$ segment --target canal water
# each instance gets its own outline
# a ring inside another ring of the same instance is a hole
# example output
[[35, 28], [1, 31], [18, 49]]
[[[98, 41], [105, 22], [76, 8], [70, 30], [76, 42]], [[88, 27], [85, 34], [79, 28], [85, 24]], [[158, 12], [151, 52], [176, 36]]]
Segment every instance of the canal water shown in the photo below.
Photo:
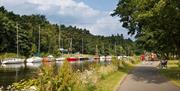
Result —
[[28, 63], [26, 64], [1, 64], [0, 67], [0, 85], [1, 87], [5, 87], [5, 88], [9, 85], [10, 85], [15, 82], [18, 82], [23, 79], [27, 79], [31, 77], [36, 74], [36, 73], [40, 66], [42, 66], [42, 63]]
[[[59, 61], [59, 63], [57, 60], [56, 62], [40, 63], [29, 63], [23, 64], [25, 63], [21, 64], [0, 64], [0, 87], [2, 87], [7, 88], [8, 86], [9, 85], [10, 85], [15, 82], [19, 82], [21, 80], [29, 79], [36, 75], [38, 70], [41, 68], [39, 67], [42, 67], [46, 65], [52, 65], [56, 67], [57, 67], [57, 70], [63, 63]], [[83, 62], [77, 62], [79, 63], [72, 64], [72, 68], [73, 67], [77, 69], [83, 70], [85, 68], [84, 66], [86, 65], [83, 65]], [[104, 65], [106, 63], [102, 62], [104, 63], [100, 63]]]

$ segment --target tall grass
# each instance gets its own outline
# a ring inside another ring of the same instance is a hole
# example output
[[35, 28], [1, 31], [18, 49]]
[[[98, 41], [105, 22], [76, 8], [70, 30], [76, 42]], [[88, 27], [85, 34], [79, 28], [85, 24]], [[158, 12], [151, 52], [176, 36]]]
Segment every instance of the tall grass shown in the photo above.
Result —
[[[104, 83], [104, 85], [111, 84], [111, 86], [116, 85], [118, 81], [117, 79], [120, 77], [117, 77], [123, 73], [129, 72], [128, 71], [136, 61], [129, 61], [113, 59], [112, 63], [108, 65], [100, 65], [100, 64], [96, 62], [92, 63], [84, 62], [84, 64], [82, 65], [87, 66], [83, 69], [85, 70], [74, 70], [70, 64], [66, 61], [64, 63], [57, 72], [53, 66], [47, 67], [46, 66], [40, 69], [40, 71], [38, 71], [37, 75], [31, 79], [23, 81], [16, 83], [13, 84], [11, 88], [13, 90], [25, 90], [34, 89], [38, 91], [91, 91], [98, 90], [98, 88], [100, 88], [98, 84], [107, 79], [108, 78], [110, 83]], [[112, 74], [116, 74], [114, 76], [116, 80], [117, 81], [110, 81], [110, 80], [114, 78], [110, 77]], [[106, 88], [113, 89], [112, 87], [108, 87]], [[118, 74], [115, 73], [118, 72]]]

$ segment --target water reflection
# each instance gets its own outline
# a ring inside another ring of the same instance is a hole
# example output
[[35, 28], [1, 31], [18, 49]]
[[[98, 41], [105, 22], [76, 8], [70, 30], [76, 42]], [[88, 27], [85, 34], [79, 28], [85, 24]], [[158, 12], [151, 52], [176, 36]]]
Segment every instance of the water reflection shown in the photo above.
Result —
[[25, 66], [25, 64], [21, 63], [23, 64], [2, 64], [0, 67], [0, 69], [7, 70], [12, 70], [10, 71], [15, 70], [19, 70], [20, 68], [24, 68]]
[[12, 82], [17, 82], [23, 79], [25, 79], [31, 76], [32, 76], [33, 70], [28, 70], [30, 69], [26, 68], [25, 64], [1, 64], [0, 67], [0, 86], [7, 87], [8, 85], [14, 83]]
[[42, 62], [38, 63], [29, 63], [23, 64], [25, 63], [19, 64], [0, 64], [0, 87], [2, 86], [6, 88], [9, 85], [15, 82], [19, 82], [19, 81], [24, 79], [28, 79], [35, 75], [39, 69], [40, 68], [43, 66], [56, 66], [58, 69], [62, 63], [63, 65], [63, 62], [62, 61], [58, 61], [56, 62], [46, 62], [40, 63]]
[[34, 69], [38, 69], [42, 64], [43, 63], [28, 63], [26, 64], [27, 68]]

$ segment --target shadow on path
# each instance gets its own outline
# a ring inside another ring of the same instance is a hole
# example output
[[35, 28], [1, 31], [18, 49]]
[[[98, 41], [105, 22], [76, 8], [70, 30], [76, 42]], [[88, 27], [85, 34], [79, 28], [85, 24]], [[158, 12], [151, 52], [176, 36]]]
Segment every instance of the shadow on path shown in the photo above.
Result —
[[118, 91], [180, 91], [180, 88], [175, 86], [171, 83], [164, 77], [160, 75], [156, 67], [157, 63], [153, 63], [153, 65], [146, 65], [142, 64], [138, 66], [130, 72], [127, 76], [123, 81], [117, 90]]
[[131, 74], [132, 75], [132, 79], [136, 80], [134, 81], [139, 81], [149, 83], [159, 84], [162, 83], [169, 81], [167, 79], [159, 74], [157, 69], [155, 67], [149, 66], [140, 66], [136, 68], [136, 69], [129, 73], [129, 76]]

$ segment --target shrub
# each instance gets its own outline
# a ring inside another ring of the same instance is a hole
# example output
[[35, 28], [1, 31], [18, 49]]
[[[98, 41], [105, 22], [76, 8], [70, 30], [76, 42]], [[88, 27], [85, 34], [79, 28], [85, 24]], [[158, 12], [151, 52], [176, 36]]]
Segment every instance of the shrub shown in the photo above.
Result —
[[76, 77], [73, 72], [70, 64], [66, 61], [64, 63], [57, 74], [54, 70], [55, 67], [51, 66], [44, 66], [43, 69], [42, 67], [38, 73], [37, 77], [34, 78], [26, 81], [22, 81], [18, 83], [14, 83], [12, 86], [12, 89], [19, 90], [24, 90], [22, 89], [29, 90], [32, 86], [36, 88], [36, 90], [41, 91], [72, 91], [73, 89], [73, 87], [76, 81], [75, 79]]
[[92, 91], [96, 90], [98, 82], [101, 80], [106, 79], [106, 77], [110, 74], [119, 70], [124, 71], [126, 71], [129, 67], [130, 66], [128, 62], [129, 61], [118, 61], [114, 59], [112, 62], [112, 64], [106, 65], [101, 65], [95, 62], [93, 63], [88, 63], [86, 62], [82, 64], [85, 66], [85, 70], [80, 71], [78, 70], [73, 70], [71, 65], [70, 65], [68, 61], [65, 61], [58, 71], [54, 69], [57, 69], [53, 66], [45, 66], [41, 68], [37, 75], [33, 78], [29, 80], [19, 82], [12, 85], [12, 90], [26, 90], [35, 89], [38, 91]]
[[60, 71], [57, 77], [57, 81], [58, 80], [60, 81], [56, 84], [58, 85], [56, 86], [58, 91], [72, 91], [73, 89], [74, 84], [75, 86], [75, 78], [76, 78], [74, 73], [73, 72], [72, 68], [68, 61], [65, 61], [63, 65], [62, 66], [61, 68], [60, 66]]

